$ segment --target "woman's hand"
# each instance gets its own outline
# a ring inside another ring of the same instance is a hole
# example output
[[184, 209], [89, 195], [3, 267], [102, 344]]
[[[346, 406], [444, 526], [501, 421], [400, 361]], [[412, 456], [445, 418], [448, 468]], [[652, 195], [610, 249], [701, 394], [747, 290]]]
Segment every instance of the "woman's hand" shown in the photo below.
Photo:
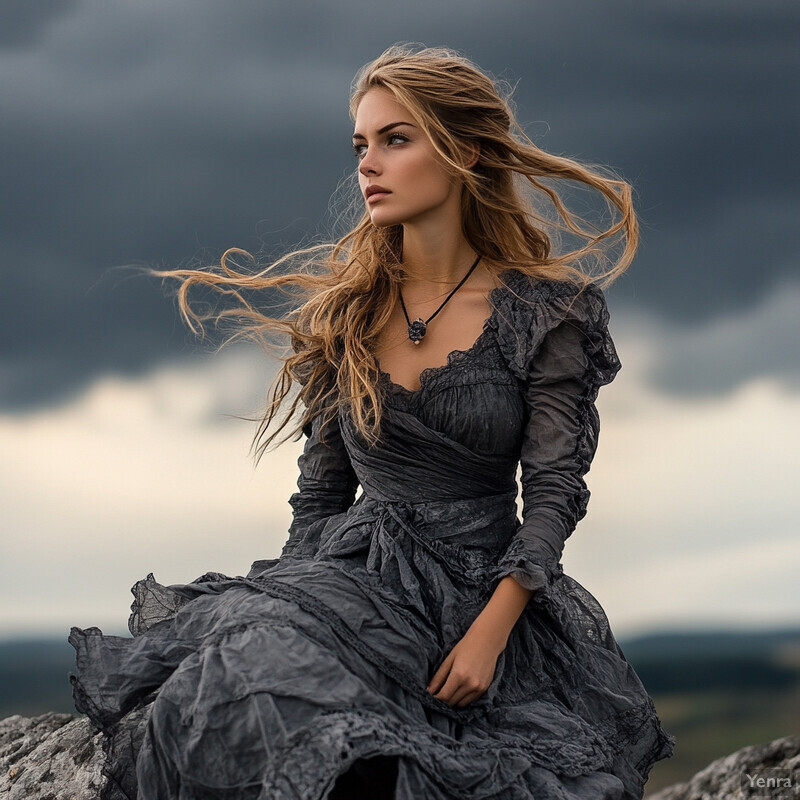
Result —
[[534, 591], [525, 588], [508, 574], [500, 580], [490, 600], [462, 638], [453, 648], [434, 675], [426, 690], [434, 696], [452, 706], [464, 707], [484, 694], [493, 680], [498, 658], [505, 648], [512, 629]]
[[489, 687], [494, 677], [497, 660], [505, 647], [505, 642], [498, 639], [495, 631], [491, 632], [479, 622], [480, 616], [462, 638], [453, 648], [435, 673], [427, 689], [434, 696], [452, 706], [464, 707], [484, 694]]

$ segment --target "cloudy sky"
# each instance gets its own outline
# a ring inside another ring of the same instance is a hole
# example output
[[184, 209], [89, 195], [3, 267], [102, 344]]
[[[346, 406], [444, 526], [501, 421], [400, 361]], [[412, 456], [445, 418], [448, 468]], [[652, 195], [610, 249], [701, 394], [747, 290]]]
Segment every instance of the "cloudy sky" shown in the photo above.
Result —
[[347, 104], [350, 82], [358, 68], [396, 41], [455, 47], [494, 76], [513, 83], [520, 122], [543, 149], [610, 166], [634, 184], [644, 239], [634, 267], [607, 292], [623, 371], [601, 394], [602, 442], [588, 481], [594, 497], [565, 552], [564, 568], [599, 598], [619, 635], [683, 626], [788, 624], [800, 622], [800, 597], [793, 588], [800, 565], [800, 518], [795, 455], [800, 449], [800, 194], [797, 78], [800, 5], [783, 1], [695, 0], [423, 3], [194, 1], [54, 0], [46, 4], [6, 0], [0, 13], [0, 240], [3, 252], [0, 297], [0, 635], [35, 632], [68, 633], [69, 625], [124, 632], [134, 582], [151, 571], [162, 584], [186, 582], [209, 570], [245, 575], [252, 560], [277, 555], [288, 528], [299, 444], [288, 444], [254, 467], [248, 453], [253, 426], [230, 416], [256, 413], [271, 376], [271, 364], [245, 348], [214, 353], [185, 332], [163, 287], [123, 269], [125, 265], [173, 266], [212, 263], [227, 246], [275, 254], [331, 229], [336, 190], [354, 169]]

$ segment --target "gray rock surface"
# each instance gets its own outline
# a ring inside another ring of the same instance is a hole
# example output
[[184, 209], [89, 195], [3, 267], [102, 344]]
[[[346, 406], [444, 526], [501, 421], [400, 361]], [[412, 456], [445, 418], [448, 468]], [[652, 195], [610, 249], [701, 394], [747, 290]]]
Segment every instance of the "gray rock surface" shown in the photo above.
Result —
[[[692, 777], [688, 782], [674, 784], [649, 797], [648, 800], [745, 800], [749, 798], [768, 798], [772, 800], [800, 798], [800, 737], [791, 736], [777, 739], [765, 744], [747, 746], [727, 756], [717, 759]], [[761, 789], [757, 786], [761, 778]], [[791, 786], [786, 787], [787, 778]]]
[[[101, 734], [95, 734], [86, 717], [52, 712], [31, 718], [16, 715], [0, 720], [0, 798], [11, 800], [97, 800], [104, 781], [101, 770], [104, 757]], [[749, 746], [713, 762], [687, 782], [675, 784], [651, 796], [648, 800], [743, 800], [747, 798], [800, 799], [800, 737], [784, 737], [765, 744]], [[750, 789], [745, 774], [764, 778], [787, 777], [791, 780], [791, 788], [780, 785], [774, 788]]]
[[104, 781], [100, 771], [104, 756], [101, 745], [102, 734], [95, 734], [87, 718], [63, 713], [51, 712], [31, 718], [16, 715], [0, 720], [0, 798], [11, 800], [97, 800]]

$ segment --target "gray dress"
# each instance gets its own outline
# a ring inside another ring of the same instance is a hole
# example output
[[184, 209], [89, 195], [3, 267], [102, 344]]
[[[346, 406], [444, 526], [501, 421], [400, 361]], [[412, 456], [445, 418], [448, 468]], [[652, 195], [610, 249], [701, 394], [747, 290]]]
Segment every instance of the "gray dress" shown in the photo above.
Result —
[[[104, 635], [98, 628], [72, 628], [69, 638], [77, 653], [77, 674], [70, 674], [76, 706], [105, 734], [107, 798], [205, 800], [209, 798], [318, 800], [337, 796], [337, 776], [392, 759], [391, 781], [397, 800], [556, 800], [639, 799], [652, 764], [673, 754], [675, 738], [663, 730], [649, 695], [621, 650], [598, 601], [559, 565], [564, 544], [585, 512], [589, 495], [584, 481], [598, 441], [597, 391], [621, 369], [607, 326], [608, 313], [602, 292], [594, 285], [579, 293], [568, 283], [532, 280], [509, 269], [491, 295], [492, 313], [472, 348], [451, 353], [446, 365], [424, 370], [419, 391], [407, 390], [379, 373], [385, 404], [382, 440], [370, 449], [344, 409], [330, 425], [323, 445], [317, 420], [307, 428], [290, 533], [279, 558], [255, 561], [246, 577], [208, 573], [187, 584], [161, 586], [151, 574], [132, 588], [131, 638]], [[464, 708], [450, 707], [425, 691], [431, 677], [489, 600], [500, 579], [509, 574], [534, 593], [511, 633], [488, 692]], [[517, 465], [522, 462], [523, 522], [517, 518]]]

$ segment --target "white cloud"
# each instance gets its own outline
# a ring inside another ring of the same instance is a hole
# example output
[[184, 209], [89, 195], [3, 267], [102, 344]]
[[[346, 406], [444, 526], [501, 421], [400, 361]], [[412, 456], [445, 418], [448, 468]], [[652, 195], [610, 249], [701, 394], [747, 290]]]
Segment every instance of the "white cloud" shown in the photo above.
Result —
[[773, 381], [753, 382], [726, 397], [703, 401], [667, 398], [647, 389], [630, 373], [608, 388], [599, 405], [602, 419], [600, 446], [588, 480], [592, 495], [588, 513], [566, 545], [564, 568], [596, 594], [608, 613], [614, 627], [629, 631], [672, 626], [770, 624], [800, 620], [800, 597], [796, 590], [796, 577], [800, 568], [800, 500], [796, 491], [794, 456], [800, 443], [800, 398]]
[[254, 375], [264, 374], [264, 363], [232, 351], [208, 362], [156, 370], [142, 380], [105, 377], [69, 404], [36, 413], [0, 417], [0, 484], [3, 488], [2, 605], [6, 610], [0, 634], [34, 628], [69, 632], [65, 625], [125, 628], [131, 597], [127, 590], [150, 571], [164, 584], [186, 582], [212, 569], [232, 575], [245, 574], [253, 560], [278, 555], [292, 517], [287, 499], [296, 488], [296, 460], [302, 444], [290, 442], [264, 457], [257, 471], [248, 453], [253, 425], [219, 415], [219, 406], [240, 414], [253, 411]]
[[728, 394], [692, 397], [662, 394], [649, 381], [658, 360], [692, 350], [698, 363], [724, 359], [750, 336], [766, 343], [769, 331], [787, 324], [792, 296], [773, 296], [735, 320], [726, 318], [690, 335], [631, 316], [615, 314], [615, 339], [624, 366], [614, 382], [600, 392], [601, 435], [598, 452], [587, 480], [592, 493], [588, 513], [565, 548], [564, 569], [597, 593], [615, 628], [630, 632], [670, 626], [776, 624], [800, 620], [800, 597], [795, 588], [800, 567], [800, 497], [796, 489], [796, 454], [800, 445], [800, 394], [791, 390], [791, 383], [771, 378], [752, 379]]
[[[225, 351], [207, 360], [155, 370], [141, 379], [104, 378], [69, 403], [44, 411], [0, 417], [0, 479], [3, 522], [0, 635], [36, 631], [67, 634], [70, 625], [124, 632], [131, 600], [129, 587], [152, 570], [163, 584], [187, 582], [210, 570], [244, 575], [253, 560], [277, 556], [292, 518], [287, 499], [294, 490], [301, 443], [290, 442], [266, 456], [257, 470], [248, 454], [253, 424], [225, 418], [219, 412], [252, 414], [268, 382], [264, 361], [246, 351]], [[800, 564], [800, 500], [796, 491], [794, 456], [800, 446], [800, 397], [777, 382], [755, 381], [720, 399], [691, 399], [661, 395], [644, 381], [660, 332], [618, 319], [616, 341], [625, 366], [614, 383], [600, 391], [601, 445], [587, 481], [593, 494], [588, 514], [565, 546], [564, 565], [604, 606], [617, 636], [660, 627], [705, 624], [735, 625], [786, 622], [800, 618], [800, 598], [794, 588]]]

